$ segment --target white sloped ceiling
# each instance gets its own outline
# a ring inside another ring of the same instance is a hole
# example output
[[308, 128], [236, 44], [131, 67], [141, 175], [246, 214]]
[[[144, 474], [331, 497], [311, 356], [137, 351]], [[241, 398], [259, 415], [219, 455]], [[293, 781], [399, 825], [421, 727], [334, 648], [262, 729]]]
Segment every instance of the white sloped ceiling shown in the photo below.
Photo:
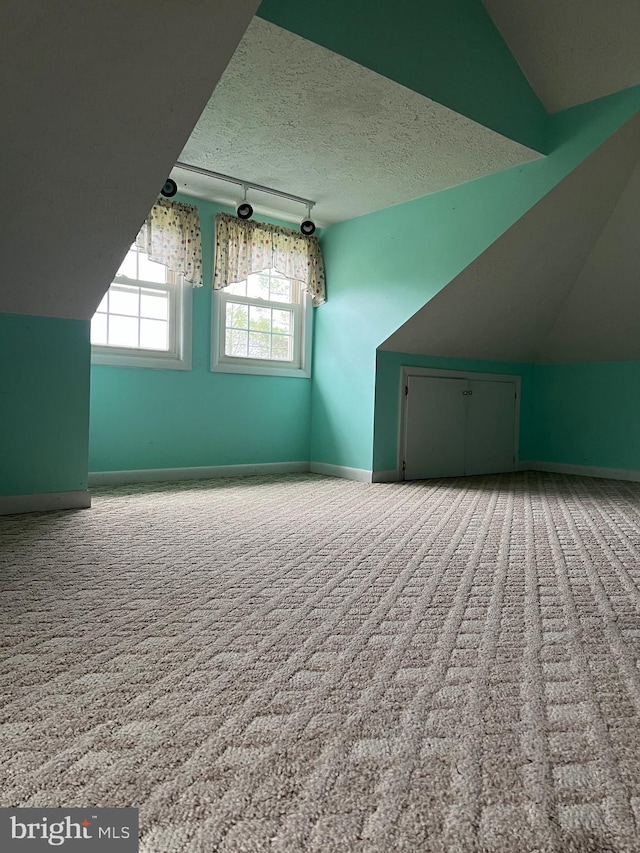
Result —
[[539, 98], [549, 112], [555, 112], [602, 97], [640, 83], [640, 52], [637, 47], [640, 30], [640, 3], [636, 0], [483, 0], [484, 5]]
[[[636, 116], [623, 126], [428, 303], [382, 344], [381, 349], [442, 356], [509, 361], [566, 360], [605, 360], [619, 357], [640, 359], [640, 336], [638, 332], [638, 249], [632, 238], [640, 232], [638, 176], [634, 169], [640, 152], [640, 116]], [[606, 333], [593, 334], [607, 316], [610, 327]]]
[[40, 0], [15, 0], [2, 6], [3, 44], [0, 59], [3, 170], [2, 185], [3, 218], [0, 311], [79, 319], [90, 318], [151, 206], [258, 6], [259, 0], [221, 0], [215, 3], [178, 0], [139, 0], [133, 4], [119, 0], [47, 2]]
[[602, 233], [595, 243], [583, 267], [558, 314], [550, 332], [542, 342], [536, 360], [545, 362], [631, 360], [640, 359], [640, 166], [637, 165]]

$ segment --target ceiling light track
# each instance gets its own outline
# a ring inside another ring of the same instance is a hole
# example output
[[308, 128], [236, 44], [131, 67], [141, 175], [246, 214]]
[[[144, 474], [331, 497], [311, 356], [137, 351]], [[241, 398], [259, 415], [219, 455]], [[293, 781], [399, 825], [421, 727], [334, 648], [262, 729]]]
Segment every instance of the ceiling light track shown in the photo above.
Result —
[[180, 168], [220, 180], [235, 184], [242, 188], [247, 188], [256, 190], [265, 193], [284, 198], [303, 204], [309, 209], [315, 206], [315, 202], [298, 196], [274, 189], [255, 183], [239, 179], [179, 161], [175, 165], [176, 168]]

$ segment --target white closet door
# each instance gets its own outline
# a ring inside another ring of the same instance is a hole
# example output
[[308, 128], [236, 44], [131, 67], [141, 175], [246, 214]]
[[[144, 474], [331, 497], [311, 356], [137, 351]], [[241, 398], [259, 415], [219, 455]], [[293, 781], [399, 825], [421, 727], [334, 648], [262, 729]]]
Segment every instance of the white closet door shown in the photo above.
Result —
[[464, 398], [468, 401], [465, 449], [465, 474], [470, 475], [514, 471], [516, 383], [504, 381], [479, 381], [471, 380], [467, 385], [472, 394]]
[[466, 402], [468, 398], [464, 393], [469, 384], [463, 379], [409, 376], [406, 414], [405, 453], [405, 479], [421, 479], [452, 476], [464, 475]]

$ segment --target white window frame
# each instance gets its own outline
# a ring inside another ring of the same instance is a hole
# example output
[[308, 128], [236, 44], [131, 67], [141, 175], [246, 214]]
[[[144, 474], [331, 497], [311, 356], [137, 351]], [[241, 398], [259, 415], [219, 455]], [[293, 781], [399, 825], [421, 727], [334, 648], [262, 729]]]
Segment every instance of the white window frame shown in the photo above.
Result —
[[[211, 371], [216, 372], [276, 376], [299, 378], [311, 378], [312, 329], [313, 313], [311, 295], [299, 285], [300, 291], [299, 303], [286, 303], [234, 295], [224, 289], [214, 291], [212, 299]], [[262, 307], [293, 311], [294, 318], [294, 359], [290, 362], [279, 360], [255, 359], [224, 354], [226, 305], [227, 301]]]
[[192, 288], [182, 278], [167, 270], [167, 283], [152, 282], [117, 275], [110, 286], [119, 284], [158, 290], [169, 294], [169, 331], [170, 345], [169, 350], [164, 351], [130, 347], [117, 347], [105, 345], [91, 345], [91, 364], [124, 367], [182, 370], [191, 370]]

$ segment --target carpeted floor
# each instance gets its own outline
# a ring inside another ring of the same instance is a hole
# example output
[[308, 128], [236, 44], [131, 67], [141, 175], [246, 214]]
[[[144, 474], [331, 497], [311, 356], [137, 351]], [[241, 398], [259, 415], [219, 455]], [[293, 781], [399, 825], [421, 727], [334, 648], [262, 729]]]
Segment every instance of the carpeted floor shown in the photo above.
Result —
[[370, 485], [308, 475], [119, 488], [97, 492], [90, 511], [0, 518], [0, 688], [0, 806], [139, 806], [142, 853], [234, 851], [498, 851], [503, 852], [640, 851], [640, 484], [530, 473], [399, 484]]

